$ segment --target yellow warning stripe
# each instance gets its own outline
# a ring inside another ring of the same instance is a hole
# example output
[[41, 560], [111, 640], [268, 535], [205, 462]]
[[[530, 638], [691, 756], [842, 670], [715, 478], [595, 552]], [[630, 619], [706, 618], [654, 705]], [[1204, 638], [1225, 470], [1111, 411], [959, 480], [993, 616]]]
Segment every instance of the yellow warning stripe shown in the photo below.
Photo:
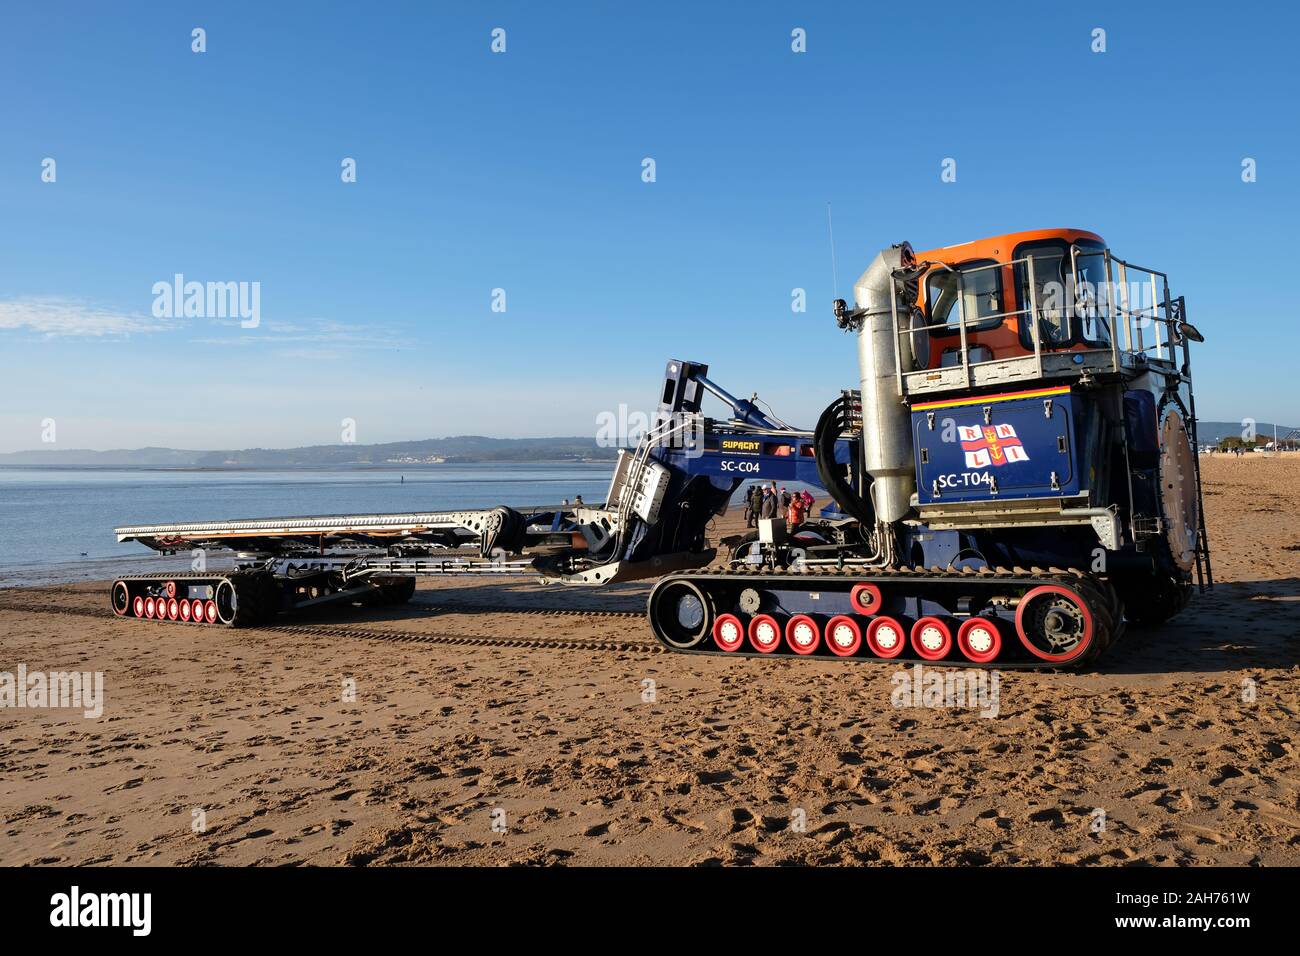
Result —
[[1037, 389], [998, 395], [990, 395], [943, 401], [920, 403], [912, 406], [913, 410], [923, 410], [957, 406], [972, 405], [1018, 399], [1068, 394], [1070, 390], [1068, 386], [1051, 388]]

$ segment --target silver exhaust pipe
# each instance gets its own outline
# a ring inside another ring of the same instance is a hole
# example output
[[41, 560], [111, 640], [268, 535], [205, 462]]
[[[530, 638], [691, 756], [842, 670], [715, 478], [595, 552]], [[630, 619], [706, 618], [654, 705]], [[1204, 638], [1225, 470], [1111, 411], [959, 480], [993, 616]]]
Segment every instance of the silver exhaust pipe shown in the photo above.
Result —
[[[872, 479], [872, 497], [877, 520], [886, 523], [897, 522], [908, 513], [915, 486], [915, 470], [909, 414], [898, 391], [896, 355], [910, 355], [910, 349], [901, 349], [894, 339], [890, 278], [895, 270], [915, 266], [915, 256], [909, 244], [902, 243], [879, 253], [854, 285], [855, 302], [862, 320], [858, 335], [861, 399], [863, 422], [862, 441], [863, 469]], [[910, 317], [911, 305], [900, 298], [897, 307], [900, 318]]]

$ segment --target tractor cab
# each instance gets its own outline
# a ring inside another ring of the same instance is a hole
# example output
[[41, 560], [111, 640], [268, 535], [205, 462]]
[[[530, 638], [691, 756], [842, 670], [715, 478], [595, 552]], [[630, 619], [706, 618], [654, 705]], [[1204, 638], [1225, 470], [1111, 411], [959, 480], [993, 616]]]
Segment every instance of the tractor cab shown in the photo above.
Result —
[[911, 315], [898, 316], [900, 392], [906, 393], [947, 391], [1039, 378], [1078, 377], [1081, 373], [1141, 369], [1153, 362], [1176, 366], [1178, 303], [1170, 301], [1166, 275], [1115, 258], [1100, 235], [1079, 229], [1051, 229], [1021, 232], [915, 253], [916, 266], [903, 281], [903, 299], [912, 303]]

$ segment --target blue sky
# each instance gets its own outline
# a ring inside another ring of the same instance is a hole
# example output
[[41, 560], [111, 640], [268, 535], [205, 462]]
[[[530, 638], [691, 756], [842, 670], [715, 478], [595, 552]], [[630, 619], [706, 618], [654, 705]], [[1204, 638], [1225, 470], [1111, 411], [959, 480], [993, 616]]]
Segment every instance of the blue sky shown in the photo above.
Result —
[[[808, 424], [841, 387], [856, 385], [855, 346], [833, 324], [826, 202], [833, 204], [841, 296], [878, 248], [905, 239], [920, 250], [1019, 229], [1069, 225], [1097, 230], [1121, 256], [1165, 270], [1209, 342], [1195, 356], [1201, 417], [1300, 423], [1292, 229], [1298, 202], [1294, 7], [1027, 2], [1018, 6], [739, 3], [96, 4], [47, 2], [0, 12], [0, 452], [40, 446], [42, 419], [55, 419], [59, 447], [244, 447], [336, 442], [347, 417], [363, 443], [466, 433], [508, 435], [593, 434], [601, 410], [651, 407], [666, 358], [709, 361], [715, 380], [741, 394], [756, 390], [787, 419]], [[211, 319], [155, 320], [152, 286], [178, 273], [193, 281], [260, 281], [262, 326], [249, 330]], [[792, 288], [807, 288], [808, 312], [791, 313]], [[357, 183], [340, 182], [342, 158], [356, 158]], [[957, 159], [957, 183], [940, 181], [943, 158]], [[191, 52], [192, 28], [207, 30], [207, 53]], [[807, 53], [791, 52], [793, 28], [807, 30]], [[506, 29], [506, 53], [491, 53], [491, 30]], [[1243, 158], [1257, 161], [1258, 182], [1241, 182]], [[657, 182], [641, 182], [642, 158], [655, 159]], [[506, 313], [490, 310], [492, 289], [506, 289]], [[1106, 53], [1091, 52], [1093, 28], [1106, 29]], [[56, 159], [57, 182], [40, 181], [44, 158]]]

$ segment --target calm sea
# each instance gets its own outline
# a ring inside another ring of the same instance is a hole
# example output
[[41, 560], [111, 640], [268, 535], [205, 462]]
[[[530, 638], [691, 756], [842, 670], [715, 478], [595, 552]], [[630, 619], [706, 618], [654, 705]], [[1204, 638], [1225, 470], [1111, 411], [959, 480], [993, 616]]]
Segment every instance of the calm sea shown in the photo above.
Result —
[[250, 518], [313, 514], [430, 511], [506, 505], [521, 509], [552, 506], [580, 494], [589, 503], [603, 502], [613, 470], [613, 463], [498, 464], [436, 464], [403, 470], [391, 469], [178, 471], [174, 470], [12, 467], [0, 469], [0, 586], [109, 578], [117, 574], [163, 568], [155, 554], [137, 543], [118, 544], [111, 530], [116, 526], [196, 520]]

